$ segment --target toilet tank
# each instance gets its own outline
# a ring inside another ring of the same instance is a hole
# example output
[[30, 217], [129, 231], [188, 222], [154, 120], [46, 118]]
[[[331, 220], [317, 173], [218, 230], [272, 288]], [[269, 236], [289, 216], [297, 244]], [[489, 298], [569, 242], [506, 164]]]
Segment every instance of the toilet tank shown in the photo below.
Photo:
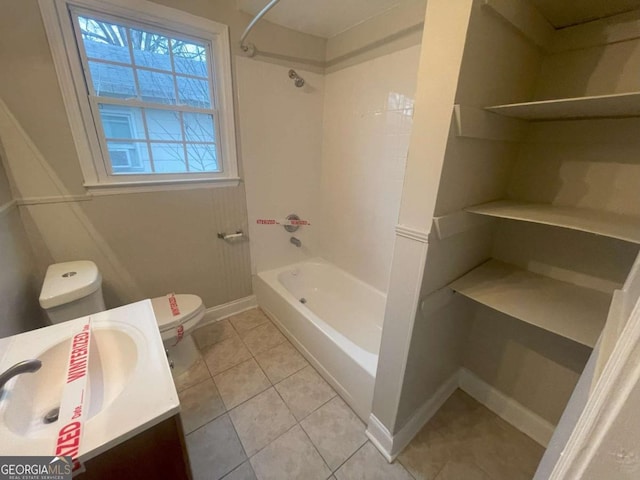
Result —
[[102, 279], [95, 263], [88, 261], [74, 261], [51, 265], [48, 267], [43, 284], [39, 301], [47, 316], [52, 323], [58, 323], [99, 312], [105, 310], [102, 288]]

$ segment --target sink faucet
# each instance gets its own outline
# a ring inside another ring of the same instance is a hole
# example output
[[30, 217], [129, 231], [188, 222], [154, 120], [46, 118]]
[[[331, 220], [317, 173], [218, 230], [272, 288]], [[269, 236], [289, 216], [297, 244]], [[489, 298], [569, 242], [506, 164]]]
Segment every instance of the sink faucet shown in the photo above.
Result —
[[290, 243], [291, 243], [297, 247], [300, 248], [302, 244], [302, 243], [299, 239], [295, 237], [291, 237], [290, 239]]
[[27, 373], [32, 373], [38, 371], [41, 367], [43, 363], [39, 360], [35, 359], [31, 359], [20, 362], [14, 365], [1, 374], [0, 375], [0, 394], [3, 389], [5, 384], [12, 378], [20, 374]]

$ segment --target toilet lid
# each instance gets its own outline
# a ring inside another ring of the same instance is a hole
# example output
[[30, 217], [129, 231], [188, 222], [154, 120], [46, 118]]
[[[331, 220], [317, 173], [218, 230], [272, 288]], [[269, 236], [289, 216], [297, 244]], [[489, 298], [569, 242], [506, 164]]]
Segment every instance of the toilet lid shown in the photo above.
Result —
[[153, 298], [151, 300], [155, 316], [161, 331], [175, 327], [187, 321], [194, 316], [200, 313], [204, 308], [203, 302], [199, 296], [188, 294], [176, 294]]

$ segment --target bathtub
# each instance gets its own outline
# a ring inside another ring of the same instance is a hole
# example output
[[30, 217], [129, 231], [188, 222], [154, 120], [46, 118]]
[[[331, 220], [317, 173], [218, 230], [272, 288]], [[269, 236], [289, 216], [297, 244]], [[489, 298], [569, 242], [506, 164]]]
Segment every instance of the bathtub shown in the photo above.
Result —
[[260, 273], [254, 277], [254, 289], [259, 305], [290, 340], [365, 422], [367, 423], [371, 409], [386, 298], [384, 294], [323, 259], [315, 259]]

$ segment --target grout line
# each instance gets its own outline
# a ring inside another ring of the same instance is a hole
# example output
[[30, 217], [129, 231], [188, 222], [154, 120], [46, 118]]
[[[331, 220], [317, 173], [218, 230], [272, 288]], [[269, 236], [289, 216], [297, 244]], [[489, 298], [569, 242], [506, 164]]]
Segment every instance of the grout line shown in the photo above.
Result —
[[[179, 395], [195, 387], [196, 387], [209, 380], [213, 380], [213, 379], [210, 375], [209, 378], [204, 379], [197, 382], [181, 390], [176, 390], [178, 394]], [[215, 385], [217, 390], [217, 384], [216, 386], [214, 381], [214, 387]]]
[[346, 459], [334, 470], [332, 472], [333, 475], [353, 457], [369, 442], [368, 438], [363, 444], [359, 447]]
[[300, 428], [309, 441], [313, 448], [319, 456], [327, 468], [329, 472], [331, 472], [329, 476], [333, 474], [331, 467], [329, 466], [327, 462], [318, 449], [318, 448], [312, 440], [309, 435], [301, 424], [302, 423], [298, 422], [300, 427]]

